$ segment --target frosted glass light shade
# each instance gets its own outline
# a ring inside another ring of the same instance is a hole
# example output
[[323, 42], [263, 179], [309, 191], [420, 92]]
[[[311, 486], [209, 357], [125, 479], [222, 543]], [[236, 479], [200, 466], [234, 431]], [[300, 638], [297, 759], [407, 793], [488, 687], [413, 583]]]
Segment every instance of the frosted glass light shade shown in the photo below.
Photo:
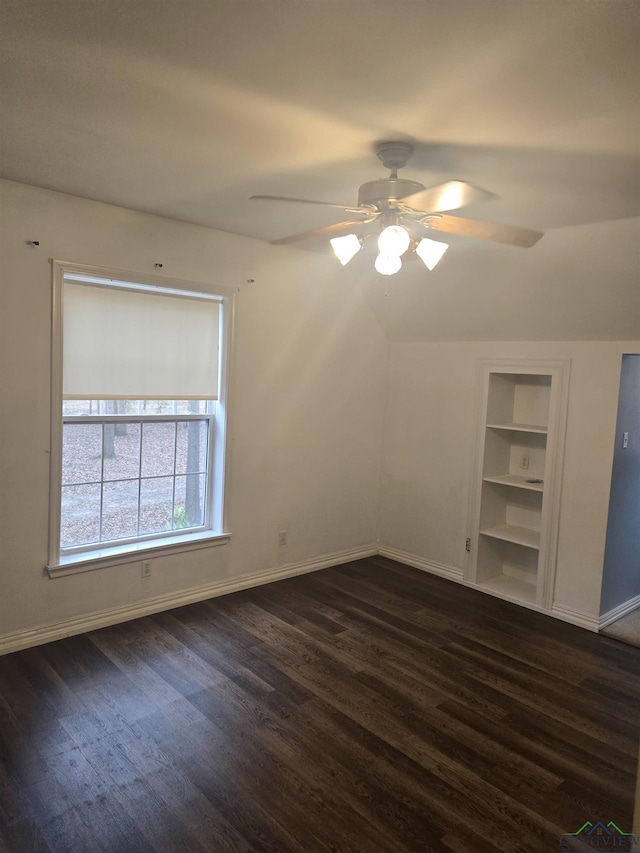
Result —
[[383, 229], [378, 238], [378, 248], [381, 256], [395, 256], [400, 257], [409, 248], [410, 242], [410, 237], [408, 232], [403, 227], [396, 225], [392, 225]]
[[433, 270], [440, 260], [448, 248], [448, 244], [432, 240], [428, 238], [423, 238], [418, 244], [415, 250], [418, 255], [428, 269]]
[[339, 261], [344, 266], [353, 258], [362, 247], [362, 243], [361, 238], [354, 234], [350, 234], [345, 236], [329, 239], [334, 253]]
[[376, 259], [375, 264], [375, 269], [382, 275], [391, 275], [396, 273], [402, 268], [402, 263], [399, 255], [387, 255], [379, 254]]

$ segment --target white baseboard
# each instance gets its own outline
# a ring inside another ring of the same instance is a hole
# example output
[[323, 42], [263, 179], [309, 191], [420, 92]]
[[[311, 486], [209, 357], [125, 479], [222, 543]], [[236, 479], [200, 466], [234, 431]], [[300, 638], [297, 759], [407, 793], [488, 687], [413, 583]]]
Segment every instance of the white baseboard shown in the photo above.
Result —
[[598, 632], [599, 628], [599, 620], [597, 616], [580, 611], [558, 604], [552, 604], [551, 615], [570, 623], [586, 629], [593, 632]]
[[483, 589], [465, 580], [462, 569], [438, 563], [415, 554], [392, 547], [372, 545], [368, 547], [346, 550], [236, 578], [219, 581], [203, 586], [146, 600], [135, 604], [98, 612], [43, 626], [0, 636], [0, 655], [39, 645], [200, 601], [287, 578], [378, 555], [444, 578], [488, 594], [511, 601], [527, 608], [595, 632], [640, 606], [640, 595], [599, 617], [554, 603], [550, 611], [529, 603], [518, 601], [490, 590]]
[[419, 569], [448, 579], [465, 586], [516, 604], [526, 608], [570, 623], [594, 632], [599, 631], [599, 617], [559, 605], [553, 605], [551, 611], [543, 608], [534, 603], [520, 601], [514, 598], [494, 590], [486, 589], [464, 579], [464, 573], [462, 569], [441, 564], [426, 559], [417, 555], [389, 546], [381, 546], [378, 551], [379, 555]]
[[219, 581], [203, 586], [152, 598], [135, 604], [98, 612], [43, 626], [0, 636], [0, 655], [6, 654], [145, 616], [252, 587], [303, 574], [376, 555], [378, 551], [376, 544], [369, 547], [346, 550], [236, 578]]
[[428, 560], [418, 555], [395, 548], [391, 546], [382, 546], [377, 550], [379, 555], [439, 576], [459, 581], [463, 579], [463, 570]]
[[599, 628], [601, 629], [616, 621], [639, 607], [640, 607], [640, 595], [639, 595], [621, 604], [604, 614], [600, 615], [599, 620]]

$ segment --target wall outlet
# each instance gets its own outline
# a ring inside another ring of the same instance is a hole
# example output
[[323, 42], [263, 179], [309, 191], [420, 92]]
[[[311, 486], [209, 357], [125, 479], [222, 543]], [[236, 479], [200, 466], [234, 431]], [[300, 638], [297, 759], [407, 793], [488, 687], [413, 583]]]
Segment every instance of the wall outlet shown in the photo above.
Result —
[[528, 469], [529, 467], [529, 455], [527, 454], [522, 454], [520, 458], [520, 467], [523, 469]]
[[142, 578], [147, 578], [151, 577], [152, 573], [152, 565], [151, 561], [143, 561], [141, 564], [141, 574]]
[[287, 544], [287, 531], [285, 530], [280, 530], [278, 536], [278, 541], [280, 546], [283, 546]]

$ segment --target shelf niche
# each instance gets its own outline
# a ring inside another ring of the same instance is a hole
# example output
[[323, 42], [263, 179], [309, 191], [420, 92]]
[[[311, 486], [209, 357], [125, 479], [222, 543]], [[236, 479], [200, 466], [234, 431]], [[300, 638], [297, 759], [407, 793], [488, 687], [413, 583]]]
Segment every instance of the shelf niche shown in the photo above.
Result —
[[487, 404], [487, 424], [500, 424], [525, 431], [546, 432], [548, 428], [551, 393], [551, 376], [538, 374], [521, 374], [492, 372], [489, 381], [489, 390]]
[[523, 360], [509, 363], [483, 363], [483, 400], [478, 419], [478, 472], [474, 490], [475, 510], [473, 559], [466, 578], [492, 594], [542, 608], [551, 606], [552, 558], [556, 548], [550, 548], [550, 536], [557, 527], [554, 522], [559, 460], [559, 435], [564, 429], [566, 414], [568, 362], [531, 362]]

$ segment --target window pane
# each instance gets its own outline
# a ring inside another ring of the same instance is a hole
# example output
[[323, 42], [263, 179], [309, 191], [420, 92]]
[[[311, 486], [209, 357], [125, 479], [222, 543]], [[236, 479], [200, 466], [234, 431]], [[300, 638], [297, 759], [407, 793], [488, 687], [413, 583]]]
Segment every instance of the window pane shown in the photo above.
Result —
[[144, 535], [157, 532], [168, 531], [172, 529], [173, 483], [173, 477], [163, 477], [141, 481], [140, 508], [140, 535]]
[[61, 513], [61, 547], [63, 548], [99, 542], [100, 502], [100, 493], [101, 487], [98, 485], [68, 486], [62, 486]]
[[196, 400], [144, 400], [140, 402], [140, 413], [148, 415], [177, 414], [202, 414], [207, 413], [208, 409], [216, 401]]
[[[61, 526], [61, 544], [63, 548], [86, 546], [202, 527], [205, 519], [209, 434], [209, 420], [182, 420], [165, 422], [103, 422], [102, 415], [111, 414], [124, 405], [121, 401], [91, 401], [90, 409], [96, 416], [96, 422], [88, 424], [68, 423], [63, 425], [63, 480]], [[191, 415], [208, 407], [207, 402], [168, 401], [173, 409], [181, 407]], [[134, 406], [142, 412], [147, 403], [135, 401]]]
[[100, 481], [101, 475], [102, 432], [101, 425], [87, 424], [63, 424], [63, 433], [62, 484], [84, 483]]
[[207, 445], [207, 437], [208, 423], [204, 421], [182, 421], [177, 423], [176, 465], [176, 474], [182, 474], [206, 471]]
[[187, 528], [201, 526], [204, 522], [204, 512], [206, 477], [202, 474], [192, 474], [194, 475], [180, 476], [176, 477], [174, 509], [174, 529]]
[[146, 415], [151, 415], [174, 414], [174, 400], [142, 400], [140, 403], [140, 413]]
[[174, 471], [175, 431], [175, 423], [144, 423], [143, 427], [142, 446], [142, 461], [141, 472], [142, 476], [165, 475], [172, 475]]
[[140, 468], [140, 423], [107, 423], [103, 426], [105, 431], [104, 440], [104, 480], [129, 479], [138, 477]]
[[97, 408], [94, 401], [84, 400], [63, 400], [62, 408], [63, 416], [68, 416], [72, 415], [79, 416], [85, 416], [97, 413]]
[[106, 541], [130, 537], [137, 535], [138, 506], [138, 480], [134, 481], [119, 481], [104, 483], [103, 488], [102, 533], [102, 541]]
[[[206, 414], [208, 407], [208, 401], [204, 400], [200, 401], [195, 401], [191, 400], [185, 401], [175, 401], [175, 406], [176, 414]], [[212, 405], [215, 401], [211, 401]]]

